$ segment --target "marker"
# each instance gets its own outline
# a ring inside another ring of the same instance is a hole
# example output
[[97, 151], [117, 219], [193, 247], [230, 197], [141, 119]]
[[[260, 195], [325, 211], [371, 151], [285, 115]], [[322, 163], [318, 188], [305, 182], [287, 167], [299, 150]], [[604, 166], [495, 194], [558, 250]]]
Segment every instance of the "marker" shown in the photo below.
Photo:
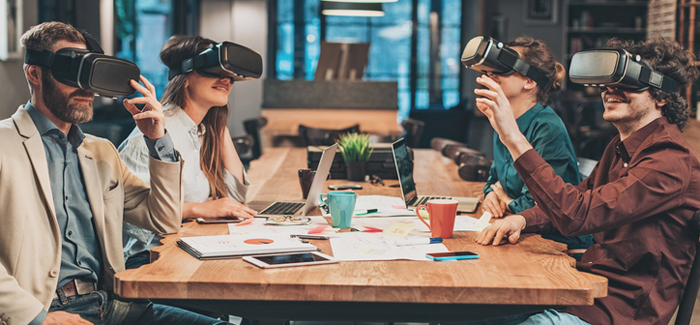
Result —
[[403, 241], [396, 242], [396, 246], [400, 246], [419, 245], [436, 244], [442, 243], [443, 239], [438, 237], [439, 238], [427, 238], [415, 239]]
[[355, 214], [357, 216], [361, 216], [376, 213], [378, 212], [378, 209], [367, 209], [366, 212], [363, 212]]

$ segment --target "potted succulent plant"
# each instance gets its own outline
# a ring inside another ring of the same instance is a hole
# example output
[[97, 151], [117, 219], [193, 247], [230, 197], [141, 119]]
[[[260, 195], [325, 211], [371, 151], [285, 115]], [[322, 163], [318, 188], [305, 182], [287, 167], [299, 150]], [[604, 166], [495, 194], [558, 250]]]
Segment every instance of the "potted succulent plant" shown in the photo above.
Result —
[[347, 174], [347, 179], [351, 181], [364, 181], [366, 165], [369, 158], [373, 151], [373, 149], [370, 145], [369, 135], [357, 133], [348, 133], [348, 134], [340, 136], [338, 142], [341, 153], [345, 162]]

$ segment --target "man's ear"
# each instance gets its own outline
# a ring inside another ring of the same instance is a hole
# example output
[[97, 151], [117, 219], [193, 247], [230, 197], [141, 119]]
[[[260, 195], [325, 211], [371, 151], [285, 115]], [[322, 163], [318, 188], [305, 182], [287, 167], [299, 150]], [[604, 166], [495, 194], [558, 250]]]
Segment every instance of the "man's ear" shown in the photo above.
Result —
[[26, 77], [30, 84], [34, 85], [34, 87], [39, 86], [41, 82], [42, 78], [42, 73], [43, 73], [42, 69], [38, 66], [34, 65], [27, 65], [26, 70]]
[[668, 103], [667, 102], [666, 100], [658, 100], [654, 99], [654, 101], [657, 109], [658, 108], [659, 110]]

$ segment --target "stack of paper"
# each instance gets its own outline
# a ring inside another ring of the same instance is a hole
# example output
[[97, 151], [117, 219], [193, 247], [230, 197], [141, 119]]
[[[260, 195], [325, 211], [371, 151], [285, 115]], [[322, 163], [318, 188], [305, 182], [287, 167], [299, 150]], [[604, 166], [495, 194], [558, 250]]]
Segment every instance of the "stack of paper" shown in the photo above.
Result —
[[309, 243], [305, 243], [296, 238], [293, 238], [288, 235], [259, 235], [232, 235], [189, 237], [182, 238], [177, 242], [180, 247], [197, 258], [202, 260], [238, 257], [246, 255], [314, 251], [317, 247]]

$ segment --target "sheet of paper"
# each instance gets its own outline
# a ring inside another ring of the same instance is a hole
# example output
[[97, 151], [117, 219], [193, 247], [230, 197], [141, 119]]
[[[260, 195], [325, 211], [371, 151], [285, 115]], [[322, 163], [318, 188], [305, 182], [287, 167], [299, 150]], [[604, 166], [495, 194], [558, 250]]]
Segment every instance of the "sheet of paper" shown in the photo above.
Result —
[[[311, 223], [307, 225], [295, 226], [279, 226], [265, 225], [265, 218], [257, 218], [250, 224], [242, 226], [236, 226], [236, 224], [228, 224], [229, 232], [230, 235], [268, 234], [284, 234], [288, 235], [297, 234], [306, 234], [311, 230], [313, 230], [320, 225], [328, 225], [324, 218], [319, 216], [313, 216], [315, 217], [310, 217]], [[319, 234], [327, 235], [325, 234], [333, 234], [337, 231], [330, 227], [328, 227]]]
[[[394, 223], [400, 222], [415, 225], [413, 229], [413, 233], [419, 232], [429, 232], [429, 230], [417, 217], [399, 217], [377, 218], [353, 218], [352, 222], [352, 226], [360, 230], [364, 230], [363, 226], [367, 226], [379, 228], [384, 230], [390, 227]], [[455, 224], [454, 231], [478, 231], [475, 227], [478, 219], [465, 215], [458, 215], [455, 219]]]
[[[353, 218], [376, 217], [403, 216], [412, 216], [416, 214], [412, 211], [405, 209], [405, 203], [401, 197], [396, 197], [377, 195], [359, 195], [357, 198], [354, 210]], [[320, 209], [325, 217], [331, 215], [323, 209]], [[373, 211], [377, 211], [368, 213], [368, 211]]]
[[[406, 246], [397, 246], [396, 241], [401, 239], [385, 236], [381, 233], [350, 232], [352, 233], [340, 233], [334, 238], [330, 239], [334, 257], [339, 260], [344, 261], [385, 260], [395, 260], [399, 259], [414, 260], [429, 260], [424, 254], [431, 252], [448, 252], [447, 248], [442, 244], [433, 244]], [[416, 237], [409, 237], [407, 240]]]

